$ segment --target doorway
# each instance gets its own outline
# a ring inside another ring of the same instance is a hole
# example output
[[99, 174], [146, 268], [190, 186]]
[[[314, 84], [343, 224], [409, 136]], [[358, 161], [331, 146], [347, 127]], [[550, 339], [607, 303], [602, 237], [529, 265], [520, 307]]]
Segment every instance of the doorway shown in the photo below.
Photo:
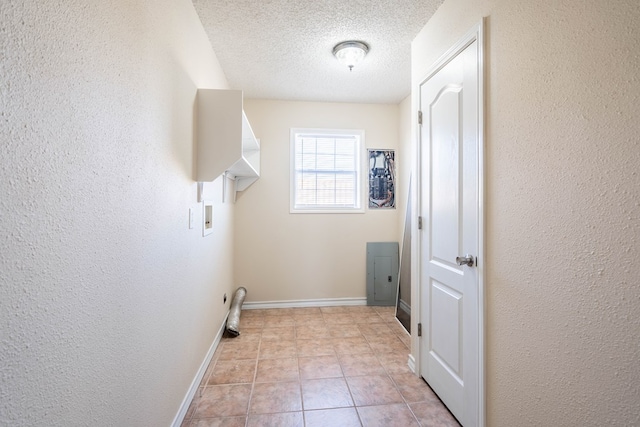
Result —
[[419, 129], [419, 168], [418, 211], [422, 226], [419, 231], [418, 256], [420, 306], [419, 327], [419, 372], [463, 426], [484, 426], [483, 309], [483, 168], [483, 27], [481, 22], [437, 62], [419, 86], [419, 106], [422, 119]]

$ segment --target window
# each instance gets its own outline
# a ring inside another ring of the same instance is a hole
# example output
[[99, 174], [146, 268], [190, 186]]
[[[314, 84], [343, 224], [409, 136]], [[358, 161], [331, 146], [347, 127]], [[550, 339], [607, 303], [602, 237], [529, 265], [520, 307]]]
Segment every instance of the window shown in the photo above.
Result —
[[336, 212], [363, 212], [361, 167], [362, 161], [362, 148], [364, 144], [364, 131], [358, 130], [296, 129], [291, 129], [291, 213]]

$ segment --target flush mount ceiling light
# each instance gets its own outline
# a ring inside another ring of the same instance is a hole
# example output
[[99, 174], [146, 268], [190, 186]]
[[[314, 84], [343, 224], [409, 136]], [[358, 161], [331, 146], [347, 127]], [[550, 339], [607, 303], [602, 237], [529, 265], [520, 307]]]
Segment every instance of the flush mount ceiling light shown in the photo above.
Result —
[[348, 67], [351, 72], [353, 67], [364, 59], [369, 49], [368, 45], [362, 42], [356, 41], [345, 41], [336, 45], [333, 50], [334, 56], [342, 63]]

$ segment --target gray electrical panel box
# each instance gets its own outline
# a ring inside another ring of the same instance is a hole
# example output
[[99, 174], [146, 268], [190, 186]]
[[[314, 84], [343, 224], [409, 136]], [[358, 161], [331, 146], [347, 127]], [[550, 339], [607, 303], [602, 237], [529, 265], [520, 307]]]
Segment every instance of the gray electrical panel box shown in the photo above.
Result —
[[397, 242], [369, 242], [367, 245], [367, 305], [374, 306], [395, 306], [397, 302], [397, 291], [399, 267], [399, 246]]

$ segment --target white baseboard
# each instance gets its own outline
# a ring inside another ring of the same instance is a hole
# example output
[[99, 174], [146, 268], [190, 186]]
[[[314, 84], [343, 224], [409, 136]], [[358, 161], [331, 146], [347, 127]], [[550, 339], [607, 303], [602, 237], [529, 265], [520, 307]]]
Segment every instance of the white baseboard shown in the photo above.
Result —
[[226, 326], [226, 323], [229, 313], [228, 311], [219, 329], [214, 340], [209, 349], [189, 388], [185, 397], [182, 402], [178, 412], [175, 417], [171, 425], [173, 427], [180, 427], [185, 417], [191, 403], [198, 389], [203, 377], [220, 342]]
[[405, 300], [400, 299], [399, 302], [399, 308], [406, 313], [410, 315], [411, 313], [411, 306], [404, 301]]
[[413, 355], [411, 354], [409, 354], [408, 363], [409, 369], [415, 374], [417, 374], [416, 371], [415, 359]]
[[253, 302], [244, 302], [242, 308], [247, 310], [256, 309], [279, 308], [317, 307], [338, 306], [359, 306], [366, 305], [367, 301], [366, 298], [337, 298], [333, 299], [296, 300]]

